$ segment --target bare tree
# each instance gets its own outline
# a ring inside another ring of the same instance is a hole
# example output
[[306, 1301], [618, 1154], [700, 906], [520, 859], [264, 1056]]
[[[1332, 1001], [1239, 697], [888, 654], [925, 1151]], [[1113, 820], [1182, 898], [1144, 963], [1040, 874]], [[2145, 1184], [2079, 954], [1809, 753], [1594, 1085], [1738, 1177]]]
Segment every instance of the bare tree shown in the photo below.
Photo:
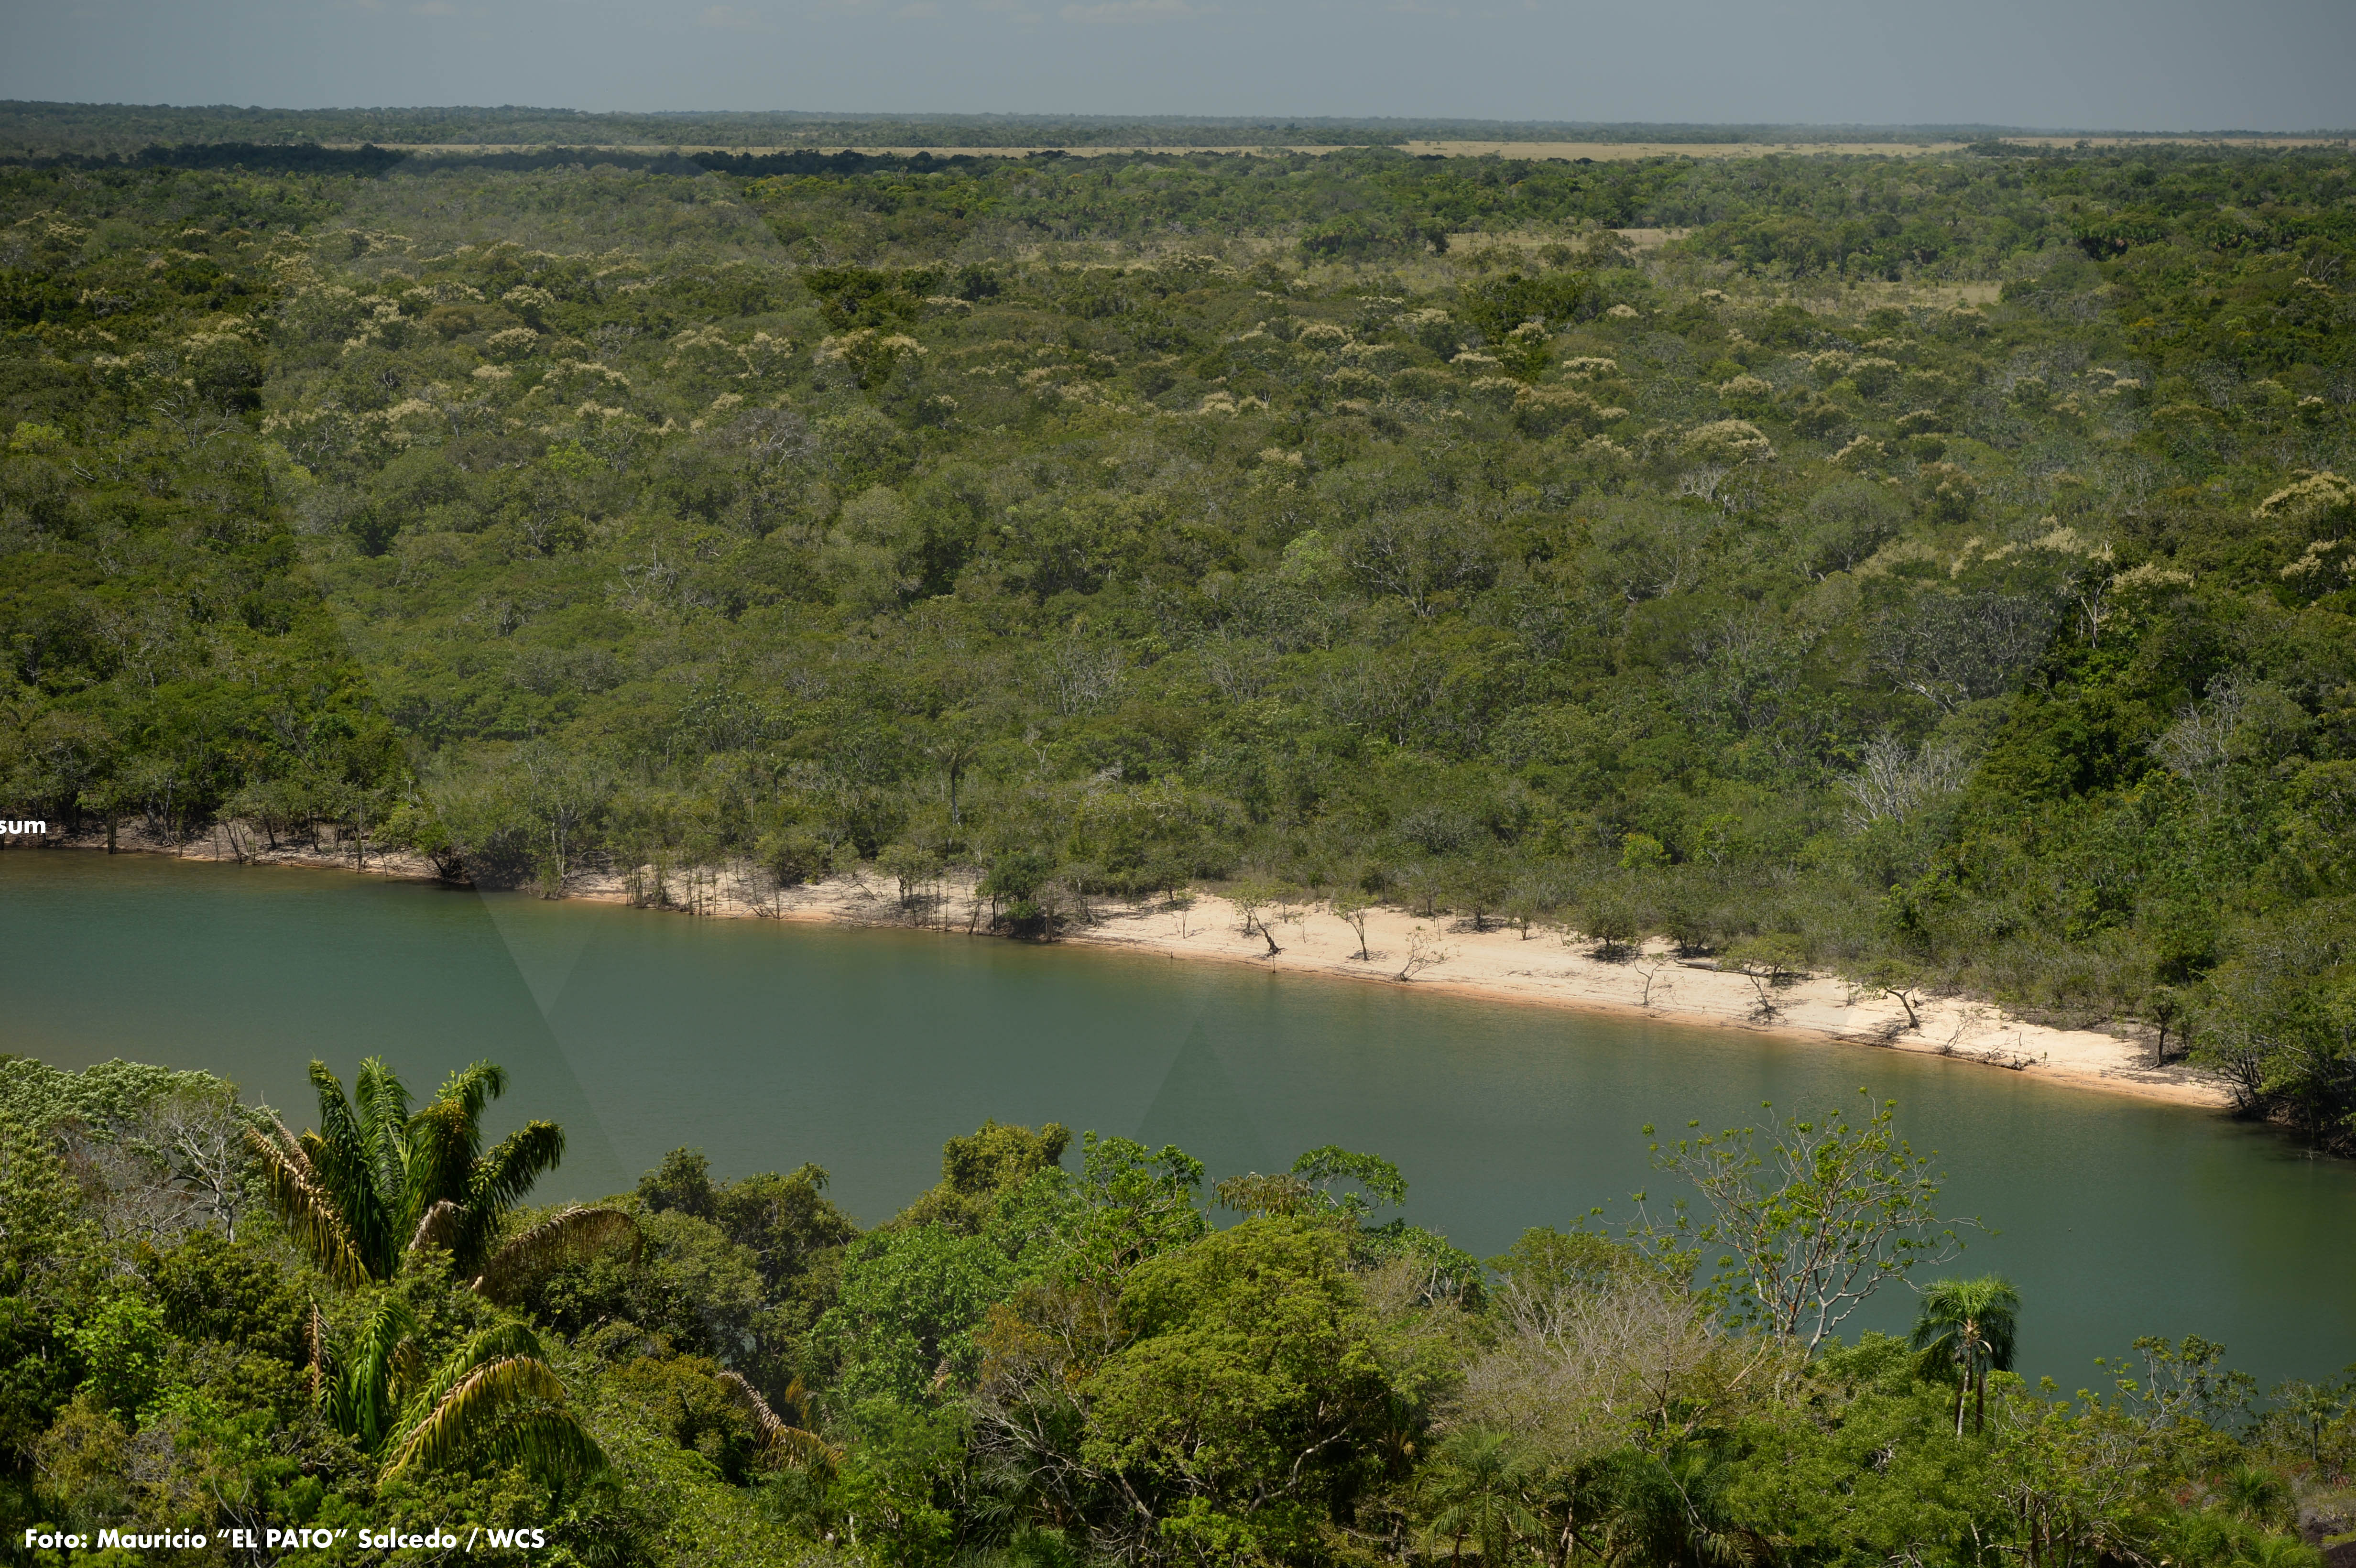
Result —
[[2179, 709], [2176, 722], [2150, 746], [2151, 754], [2205, 797], [2217, 798], [2226, 791], [2233, 763], [2267, 764], [2295, 752], [2310, 720], [2297, 701], [2273, 683], [2251, 681], [2225, 673], [2210, 681], [2202, 702]]
[[2055, 600], [2049, 594], [1937, 591], [1922, 593], [1903, 609], [1882, 616], [1875, 627], [1875, 659], [1900, 688], [1924, 697], [1950, 713], [1973, 700], [2004, 694], [2044, 649], [2057, 613]]
[[1039, 667], [1040, 678], [1060, 714], [1068, 715], [1095, 711], [1116, 696], [1123, 678], [1124, 658], [1119, 647], [1091, 645], [1071, 637], [1052, 645]]
[[235, 1241], [240, 1221], [253, 1205], [248, 1181], [252, 1166], [248, 1133], [252, 1119], [230, 1096], [182, 1089], [163, 1101], [153, 1113], [145, 1136], [164, 1154], [172, 1184], [187, 1196], [191, 1207], [208, 1221], [219, 1222], [230, 1241]]
[[193, 1231], [218, 1226], [231, 1241], [254, 1199], [247, 1185], [253, 1168], [249, 1137], [252, 1119], [225, 1085], [182, 1084], [126, 1115], [103, 1117], [94, 1124], [70, 1119], [61, 1128], [68, 1159], [101, 1230], [112, 1241], [166, 1248]]
[[1452, 957], [1452, 953], [1440, 944], [1438, 938], [1426, 928], [1418, 928], [1410, 933], [1405, 964], [1393, 978], [1404, 984], [1420, 973]]
[[1913, 749], [1885, 730], [1866, 744], [1860, 755], [1858, 772], [1840, 780], [1841, 789], [1848, 799], [1846, 816], [1852, 828], [1862, 829], [1882, 820], [1905, 821], [1923, 805], [1961, 785], [1970, 770], [1962, 749], [1951, 741], [1931, 739]]
[[1471, 1360], [1447, 1420], [1511, 1432], [1555, 1462], [1573, 1464], [1633, 1445], [1648, 1446], [1689, 1432], [1724, 1412], [1757, 1352], [1728, 1334], [1708, 1308], [1664, 1274], [1632, 1267], [1573, 1282], [1510, 1280], [1500, 1288], [1495, 1306], [1502, 1328], [1493, 1344]]
[[117, 1248], [138, 1243], [160, 1250], [173, 1244], [197, 1223], [187, 1197], [171, 1186], [168, 1168], [154, 1149], [128, 1146], [72, 1120], [59, 1128], [68, 1169], [82, 1190], [82, 1211], [95, 1221], [100, 1234]]
[[1497, 562], [1485, 533], [1472, 522], [1433, 507], [1380, 511], [1342, 541], [1341, 555], [1345, 567], [1371, 596], [1398, 598], [1419, 618], [1428, 619], [1437, 613], [1436, 596], [1446, 592], [1485, 587], [1495, 576]]

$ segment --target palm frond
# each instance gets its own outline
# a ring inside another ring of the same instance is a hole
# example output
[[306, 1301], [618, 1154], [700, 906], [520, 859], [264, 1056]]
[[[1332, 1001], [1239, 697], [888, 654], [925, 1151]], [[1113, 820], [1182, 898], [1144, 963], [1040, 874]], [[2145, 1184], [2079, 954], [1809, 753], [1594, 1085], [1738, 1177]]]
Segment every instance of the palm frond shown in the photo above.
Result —
[[399, 1297], [387, 1294], [378, 1302], [353, 1345], [350, 1356], [327, 1381], [329, 1415], [337, 1428], [373, 1451], [392, 1431], [397, 1405], [397, 1385], [414, 1353], [415, 1316]]
[[421, 1109], [410, 1121], [404, 1180], [410, 1202], [420, 1212], [436, 1201], [466, 1202], [469, 1197], [472, 1174], [480, 1148], [480, 1129], [461, 1104], [439, 1099]]
[[364, 1059], [355, 1080], [353, 1096], [361, 1141], [380, 1194], [389, 1205], [407, 1186], [406, 1171], [412, 1099], [401, 1078], [380, 1058], [371, 1057]]
[[530, 1327], [509, 1320], [473, 1334], [442, 1361], [421, 1385], [408, 1389], [403, 1379], [402, 1424], [407, 1429], [425, 1421], [448, 1395], [479, 1368], [502, 1360], [527, 1360], [545, 1364], [545, 1353]]
[[321, 1061], [312, 1061], [309, 1075], [319, 1098], [320, 1122], [318, 1132], [304, 1134], [299, 1146], [312, 1170], [313, 1184], [331, 1197], [355, 1247], [368, 1262], [369, 1273], [380, 1277], [391, 1273], [399, 1238], [391, 1233], [387, 1208], [392, 1189], [383, 1188], [370, 1153], [369, 1130], [344, 1093], [341, 1083]]
[[564, 1263], [581, 1259], [627, 1239], [635, 1260], [642, 1239], [636, 1220], [624, 1211], [606, 1207], [572, 1206], [512, 1238], [489, 1259], [471, 1287], [494, 1301], [507, 1302], [547, 1271]]
[[333, 1130], [337, 1123], [348, 1128], [356, 1127], [352, 1107], [340, 1081], [321, 1059], [312, 1059], [306, 1075], [318, 1099], [322, 1127]]
[[317, 1179], [315, 1167], [297, 1147], [293, 1149], [257, 1131], [249, 1131], [249, 1145], [261, 1164], [266, 1200], [294, 1239], [322, 1269], [344, 1285], [357, 1286], [371, 1277], [369, 1264], [331, 1193]]
[[[316, 1176], [305, 1139], [300, 1139], [288, 1128], [281, 1116], [273, 1110], [269, 1115], [269, 1130], [265, 1133], [257, 1133], [275, 1143], [288, 1160], [298, 1168], [306, 1179], [316, 1180]], [[305, 1135], [307, 1140], [316, 1141], [316, 1135]]]
[[539, 1178], [560, 1164], [564, 1151], [564, 1136], [561, 1125], [537, 1119], [507, 1137], [476, 1164], [470, 1195], [470, 1207], [487, 1216], [503, 1215], [520, 1202]]
[[382, 1472], [388, 1477], [412, 1466], [429, 1468], [447, 1464], [480, 1445], [501, 1418], [517, 1404], [534, 1400], [561, 1403], [564, 1396], [563, 1385], [546, 1363], [531, 1356], [505, 1356], [475, 1367], [435, 1402], [411, 1428]]
[[409, 1243], [407, 1251], [413, 1253], [433, 1246], [453, 1251], [463, 1222], [463, 1212], [457, 1204], [445, 1199], [434, 1203], [423, 1212]]
[[765, 1452], [776, 1462], [801, 1467], [817, 1464], [830, 1468], [841, 1463], [844, 1452], [808, 1429], [784, 1422], [743, 1376], [732, 1371], [721, 1372], [718, 1381], [751, 1414]]
[[509, 1414], [498, 1421], [478, 1441], [477, 1451], [483, 1459], [500, 1465], [519, 1467], [546, 1482], [569, 1474], [580, 1474], [604, 1468], [607, 1456], [584, 1424], [567, 1409], [543, 1407]]
[[324, 1403], [335, 1373], [333, 1355], [328, 1343], [327, 1323], [316, 1299], [310, 1305], [305, 1326], [308, 1357], [308, 1382], [310, 1394], [315, 1403]]
[[785, 1408], [791, 1424], [804, 1426], [811, 1425], [811, 1395], [801, 1379], [795, 1376], [782, 1393], [780, 1403]]
[[438, 1102], [455, 1104], [470, 1123], [477, 1122], [489, 1101], [501, 1097], [509, 1086], [508, 1074], [503, 1068], [487, 1061], [482, 1061], [449, 1074], [436, 1097]]
[[438, 1207], [452, 1211], [441, 1226], [434, 1243], [450, 1251], [461, 1278], [479, 1271], [489, 1223], [473, 1204], [473, 1181], [480, 1134], [462, 1104], [439, 1099], [420, 1110], [410, 1121], [402, 1200], [405, 1211], [422, 1219]]
[[316, 1134], [306, 1135], [305, 1147], [315, 1163], [325, 1159], [358, 1161], [365, 1168], [368, 1141], [362, 1122], [344, 1091], [343, 1085], [324, 1062], [316, 1059], [310, 1063], [309, 1077], [318, 1098], [319, 1128]]

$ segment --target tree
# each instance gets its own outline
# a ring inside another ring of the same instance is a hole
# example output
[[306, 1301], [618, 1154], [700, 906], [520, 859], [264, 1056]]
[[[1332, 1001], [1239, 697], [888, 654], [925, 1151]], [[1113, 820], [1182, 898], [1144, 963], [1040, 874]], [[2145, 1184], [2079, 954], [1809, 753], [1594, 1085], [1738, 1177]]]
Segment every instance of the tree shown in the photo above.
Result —
[[562, 897], [567, 879], [577, 864], [584, 839], [604, 813], [617, 788], [613, 778], [598, 759], [559, 752], [545, 744], [535, 744], [522, 753], [517, 783], [517, 799], [532, 823], [538, 875], [544, 896]]
[[1636, 1247], [1587, 1231], [1526, 1232], [1512, 1251], [1490, 1264], [1496, 1279], [1485, 1342], [1463, 1361], [1454, 1418], [1512, 1434], [1526, 1453], [1558, 1467], [1577, 1470], [1632, 1446], [1655, 1451], [1723, 1422], [1742, 1384], [1762, 1364], [1761, 1348], [1730, 1333], [1706, 1304], [1695, 1300], [1687, 1277]]
[[877, 869], [894, 878], [897, 883], [899, 907], [908, 909], [921, 896], [917, 890], [939, 874], [941, 868], [940, 856], [924, 846], [897, 841], [887, 847], [878, 858]]
[[[1304, 1184], [1317, 1212], [1331, 1212], [1357, 1226], [1373, 1210], [1404, 1204], [1408, 1185], [1396, 1164], [1379, 1156], [1357, 1153], [1329, 1145], [1302, 1153], [1292, 1165], [1290, 1173]], [[1355, 1182], [1360, 1190], [1335, 1189], [1336, 1182]]]
[[1280, 951], [1268, 925], [1261, 918], [1261, 911], [1279, 897], [1280, 891], [1274, 883], [1259, 879], [1248, 879], [1237, 882], [1229, 891], [1229, 897], [1243, 918], [1243, 933], [1248, 935], [1257, 933], [1266, 944], [1266, 956], [1275, 957]]
[[[2350, 1368], [2340, 1379], [2318, 1384], [2303, 1380], [2289, 1380], [2276, 1387], [2268, 1400], [2272, 1409], [2265, 1421], [2279, 1445], [2304, 1456], [2321, 1473], [2329, 1476], [2344, 1468], [2344, 1460], [2356, 1452], [2356, 1367]], [[2329, 1455], [2326, 1439], [2335, 1432], [2339, 1435], [2339, 1455]]]
[[1111, 1287], [1147, 1259], [1184, 1249], [1209, 1232], [1209, 1224], [1194, 1200], [1206, 1174], [1202, 1164], [1173, 1145], [1156, 1151], [1128, 1138], [1083, 1135], [1081, 1170], [1076, 1178], [1057, 1168], [1044, 1169], [1017, 1198], [1001, 1226], [1011, 1241], [1028, 1232], [1024, 1245], [1038, 1244], [1044, 1254], [1035, 1264], [1026, 1251], [1025, 1264], [1041, 1275]]
[[1460, 1562], [1468, 1539], [1486, 1565], [1506, 1563], [1516, 1539], [1537, 1532], [1541, 1525], [1522, 1497], [1536, 1477], [1537, 1467], [1519, 1452], [1509, 1433], [1472, 1427], [1451, 1435], [1440, 1445], [1436, 1464], [1423, 1479], [1429, 1509], [1425, 1528], [1428, 1541], [1447, 1541], [1451, 1563]]
[[965, 774], [980, 754], [981, 737], [970, 716], [961, 711], [945, 715], [926, 748], [927, 757], [941, 770], [945, 799], [952, 829], [961, 827], [963, 822], [958, 790]]
[[881, 1395], [912, 1404], [960, 1392], [970, 1385], [980, 1361], [973, 1336], [994, 1304], [1013, 1284], [1013, 1266], [994, 1241], [935, 1223], [874, 1232], [851, 1247], [843, 1266], [838, 1304], [821, 1318], [818, 1332], [841, 1360], [835, 1394], [848, 1403]]
[[1329, 1226], [1298, 1219], [1256, 1218], [1140, 1264], [1121, 1288], [1116, 1318], [1124, 1342], [1078, 1385], [1086, 1419], [1080, 1456], [1107, 1480], [1113, 1505], [1098, 1521], [1101, 1547], [1245, 1560], [1300, 1560], [1312, 1550], [1320, 1527], [1364, 1488], [1395, 1413], [1394, 1391], [1342, 1238]]
[[1362, 894], [1347, 893], [1336, 898], [1333, 906], [1334, 915], [1351, 928], [1357, 938], [1358, 950], [1355, 956], [1361, 961], [1371, 961], [1367, 945], [1367, 924], [1372, 907], [1372, 901]]
[[1451, 898], [1461, 913], [1470, 914], [1475, 933], [1487, 931], [1491, 913], [1507, 901], [1513, 890], [1505, 867], [1495, 859], [1485, 857], [1458, 869], [1452, 878]]
[[1582, 898], [1579, 913], [1586, 936], [1593, 943], [1595, 958], [1616, 962], [1632, 955], [1644, 927], [1634, 897], [1623, 878], [1600, 882]]
[[1700, 1189], [1710, 1215], [1696, 1228], [1679, 1199], [1675, 1222], [1665, 1230], [1641, 1219], [1638, 1232], [1664, 1254], [1695, 1264], [1705, 1249], [1724, 1249], [1709, 1294], [1733, 1319], [1804, 1349], [1810, 1356], [1876, 1289], [1922, 1264], [1946, 1262], [1961, 1249], [1953, 1229], [1935, 1211], [1943, 1179], [1895, 1133], [1893, 1100], [1874, 1110], [1855, 1125], [1838, 1109], [1819, 1120], [1786, 1118], [1760, 1148], [1760, 1128], [1745, 1127], [1649, 1147], [1655, 1169], [1684, 1176]]
[[1058, 1164], [1071, 1136], [1068, 1127], [1049, 1122], [1037, 1131], [987, 1119], [973, 1136], [948, 1139], [943, 1148], [943, 1180], [958, 1192], [970, 1197], [992, 1194], [1019, 1185], [1044, 1168]]
[[1453, 955], [1427, 928], [1418, 927], [1409, 933], [1408, 952], [1401, 968], [1393, 978], [1402, 983], [1409, 981], [1421, 972], [1446, 961]]
[[948, 1139], [943, 1147], [942, 1181], [911, 1204], [901, 1218], [911, 1223], [938, 1223], [969, 1233], [981, 1230], [1003, 1194], [1018, 1189], [1044, 1169], [1057, 1166], [1070, 1140], [1070, 1129], [1052, 1122], [1036, 1130], [987, 1119], [973, 1135]]
[[1772, 996], [1804, 975], [1805, 955], [1797, 938], [1781, 933], [1751, 937], [1730, 946], [1720, 964], [1730, 965], [1752, 983], [1757, 1002], [1751, 1016], [1760, 1022], [1771, 1021], [1781, 1013]]
[[225, 1087], [188, 1086], [177, 1089], [151, 1110], [146, 1132], [167, 1166], [173, 1184], [186, 1195], [189, 1207], [220, 1222], [228, 1240], [236, 1240], [239, 1221], [249, 1207], [247, 1179], [252, 1169], [250, 1139], [254, 1114], [238, 1104], [234, 1091]]
[[353, 1341], [340, 1355], [331, 1346], [325, 1320], [315, 1306], [310, 1327], [314, 1401], [333, 1426], [381, 1462], [380, 1478], [388, 1479], [406, 1470], [475, 1462], [518, 1466], [543, 1478], [603, 1467], [605, 1456], [566, 1404], [566, 1392], [530, 1329], [518, 1323], [500, 1324], [472, 1335], [436, 1365], [425, 1367], [415, 1314], [398, 1296], [388, 1294], [378, 1302]]
[[508, 1085], [505, 1070], [485, 1061], [451, 1074], [434, 1101], [412, 1112], [408, 1090], [380, 1058], [364, 1060], [351, 1098], [324, 1062], [314, 1060], [309, 1072], [320, 1105], [320, 1129], [295, 1136], [282, 1123], [252, 1136], [273, 1207], [317, 1264], [347, 1286], [391, 1279], [408, 1254], [434, 1246], [448, 1252], [455, 1273], [482, 1294], [503, 1299], [545, 1266], [636, 1235], [628, 1214], [611, 1208], [570, 1207], [509, 1237], [509, 1223], [535, 1181], [562, 1159], [564, 1135], [556, 1124], [536, 1120], [481, 1154], [480, 1114]]
[[[1301, 1216], [1340, 1221], [1351, 1231], [1358, 1230], [1373, 1209], [1404, 1203], [1408, 1183], [1393, 1163], [1378, 1156], [1354, 1153], [1332, 1145], [1302, 1153], [1285, 1173], [1270, 1176], [1255, 1172], [1222, 1179], [1214, 1188], [1219, 1205], [1248, 1216], [1264, 1215]], [[1355, 1181], [1362, 1190], [1335, 1189], [1336, 1181]]]
[[1938, 1280], [1925, 1289], [1910, 1341], [1927, 1363], [1951, 1366], [1958, 1379], [1954, 1420], [1956, 1435], [1962, 1435], [1966, 1395], [1976, 1399], [1975, 1426], [1985, 1430], [1987, 1375], [1991, 1371], [2010, 1371], [2014, 1360], [2019, 1298], [2016, 1288], [2000, 1276], [1990, 1275], [1975, 1278]]
[[1885, 961], [1871, 966], [1865, 977], [1866, 984], [1879, 995], [1897, 1001], [1904, 1010], [1909, 1032], [1918, 1031], [1921, 1027], [1917, 997], [1925, 987], [1920, 973], [1913, 966], [1896, 961]]

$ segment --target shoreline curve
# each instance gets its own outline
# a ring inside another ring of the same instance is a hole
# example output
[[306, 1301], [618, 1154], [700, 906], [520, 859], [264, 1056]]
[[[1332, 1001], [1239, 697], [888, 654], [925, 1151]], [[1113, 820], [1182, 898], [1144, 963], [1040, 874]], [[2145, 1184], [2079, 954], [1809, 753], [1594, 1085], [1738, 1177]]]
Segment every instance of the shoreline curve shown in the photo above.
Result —
[[[1809, 976], [1777, 988], [1674, 955], [1657, 939], [1622, 959], [1599, 959], [1557, 931], [1522, 933], [1501, 925], [1478, 932], [1383, 905], [1366, 911], [1364, 960], [1356, 930], [1321, 904], [1274, 905], [1263, 912], [1274, 937], [1245, 933], [1242, 911], [1221, 896], [1201, 892], [1178, 904], [1090, 901], [1087, 919], [1058, 934], [1058, 943], [1418, 989], [1494, 1003], [1506, 1002], [1772, 1035], [1799, 1041], [1906, 1052], [2021, 1074], [2061, 1086], [2209, 1109], [2227, 1109], [2231, 1099], [2214, 1080], [2180, 1064], [2154, 1067], [2139, 1046], [2105, 1033], [2033, 1023], [1965, 997], [1918, 998], [1914, 1029], [1901, 1004], [1831, 976]], [[910, 911], [895, 891], [851, 872], [755, 901], [740, 880], [716, 876], [695, 904], [637, 905], [652, 912], [690, 912], [705, 917], [976, 932], [970, 916], [971, 886], [942, 883]], [[227, 824], [178, 846], [118, 834], [120, 852], [440, 882], [429, 862], [406, 853], [369, 853], [359, 869], [348, 848], [261, 850]], [[624, 878], [598, 871], [567, 879], [564, 898], [629, 907]], [[39, 847], [104, 851], [102, 833], [48, 838]], [[1420, 960], [1410, 978], [1398, 979], [1412, 954]]]

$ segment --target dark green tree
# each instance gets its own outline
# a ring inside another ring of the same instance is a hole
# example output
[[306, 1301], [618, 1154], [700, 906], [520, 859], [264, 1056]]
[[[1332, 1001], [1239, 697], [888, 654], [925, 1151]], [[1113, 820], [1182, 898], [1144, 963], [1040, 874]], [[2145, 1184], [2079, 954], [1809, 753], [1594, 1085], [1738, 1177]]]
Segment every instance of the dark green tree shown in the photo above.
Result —
[[508, 1086], [506, 1071], [486, 1061], [450, 1074], [435, 1099], [414, 1110], [402, 1080], [379, 1058], [364, 1060], [350, 1097], [324, 1062], [314, 1061], [309, 1072], [319, 1100], [320, 1127], [295, 1136], [282, 1123], [252, 1138], [274, 1210], [320, 1267], [347, 1286], [391, 1279], [409, 1254], [436, 1247], [449, 1253], [454, 1273], [484, 1295], [503, 1299], [546, 1265], [634, 1237], [635, 1222], [619, 1209], [573, 1206], [511, 1234], [511, 1221], [537, 1179], [562, 1160], [564, 1136], [557, 1124], [536, 1120], [484, 1152], [480, 1115]]
[[1975, 1403], [1975, 1426], [1985, 1427], [1987, 1378], [1991, 1371], [2010, 1371], [2015, 1357], [2020, 1299], [2015, 1286], [1998, 1275], [1934, 1281], [1924, 1289], [1910, 1343], [1924, 1355], [1925, 1364], [1951, 1372], [1957, 1383], [1954, 1420], [1956, 1435], [1962, 1435], [1966, 1397]]

